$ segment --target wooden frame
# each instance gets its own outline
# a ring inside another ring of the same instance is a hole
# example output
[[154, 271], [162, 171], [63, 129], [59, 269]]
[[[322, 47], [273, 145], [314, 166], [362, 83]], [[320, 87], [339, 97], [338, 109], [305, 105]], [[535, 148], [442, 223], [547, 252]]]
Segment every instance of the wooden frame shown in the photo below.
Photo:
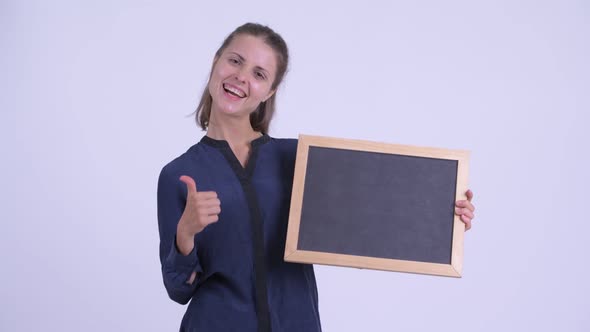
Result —
[[461, 277], [463, 256], [463, 238], [465, 226], [456, 214], [452, 221], [452, 243], [450, 264], [446, 264], [392, 259], [302, 250], [298, 249], [298, 245], [303, 201], [304, 187], [308, 162], [308, 155], [310, 147], [321, 147], [359, 151], [374, 152], [410, 156], [453, 160], [457, 160], [457, 176], [455, 200], [466, 199], [465, 194], [468, 183], [469, 151], [399, 145], [357, 140], [342, 139], [314, 136], [300, 135], [298, 144], [290, 212], [284, 258], [288, 262], [310, 263], [361, 268], [457, 277]]

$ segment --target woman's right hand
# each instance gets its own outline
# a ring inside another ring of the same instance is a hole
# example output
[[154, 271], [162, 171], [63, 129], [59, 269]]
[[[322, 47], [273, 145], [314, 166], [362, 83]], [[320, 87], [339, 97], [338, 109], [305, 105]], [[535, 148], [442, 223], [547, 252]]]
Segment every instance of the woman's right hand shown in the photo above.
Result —
[[189, 176], [183, 175], [179, 179], [187, 185], [187, 196], [185, 208], [177, 227], [177, 236], [176, 238], [177, 246], [181, 254], [187, 255], [194, 249], [194, 236], [210, 224], [216, 222], [219, 214], [221, 210], [220, 206], [220, 202], [215, 191], [198, 192], [195, 181]]

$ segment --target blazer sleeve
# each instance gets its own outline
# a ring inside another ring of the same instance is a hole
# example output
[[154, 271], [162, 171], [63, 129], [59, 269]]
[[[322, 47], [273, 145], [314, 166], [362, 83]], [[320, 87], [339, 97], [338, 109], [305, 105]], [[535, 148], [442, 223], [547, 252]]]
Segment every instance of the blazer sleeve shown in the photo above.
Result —
[[196, 289], [197, 279], [192, 284], [188, 284], [188, 280], [193, 272], [197, 271], [197, 278], [202, 271], [202, 268], [199, 262], [196, 245], [194, 249], [186, 256], [182, 255], [178, 250], [176, 243], [176, 229], [185, 207], [187, 190], [185, 185], [179, 179], [180, 175], [170, 169], [168, 165], [162, 169], [158, 180], [157, 197], [157, 213], [160, 239], [159, 254], [162, 270], [163, 281], [168, 294], [171, 299], [181, 304], [186, 304], [192, 297]]

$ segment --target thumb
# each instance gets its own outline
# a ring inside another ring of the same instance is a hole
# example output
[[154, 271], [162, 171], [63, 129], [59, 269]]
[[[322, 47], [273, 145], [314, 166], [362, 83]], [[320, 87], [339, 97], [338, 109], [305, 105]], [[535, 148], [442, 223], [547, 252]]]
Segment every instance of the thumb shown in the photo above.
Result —
[[473, 197], [473, 192], [469, 189], [468, 191], [467, 189], [466, 196], [469, 202], [471, 202], [471, 201]]
[[195, 182], [190, 176], [182, 175], [179, 179], [186, 184], [187, 188], [189, 194], [194, 193], [198, 192], [197, 191], [196, 183]]

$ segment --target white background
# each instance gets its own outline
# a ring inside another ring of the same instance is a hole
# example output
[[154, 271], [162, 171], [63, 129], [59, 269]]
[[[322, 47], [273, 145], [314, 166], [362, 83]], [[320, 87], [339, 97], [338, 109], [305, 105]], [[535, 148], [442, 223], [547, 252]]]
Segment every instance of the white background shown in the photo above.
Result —
[[401, 2], [289, 1], [5, 1], [0, 1], [0, 156], [0, 331], [175, 331], [186, 308], [168, 300], [160, 275], [156, 210], [156, 183], [160, 168], [202, 137], [191, 116], [208, 76], [213, 55], [227, 34], [247, 20], [268, 24], [286, 38], [292, 54], [291, 70], [279, 92], [278, 114], [270, 130], [273, 137], [295, 137], [300, 133], [472, 150], [470, 186], [475, 191], [476, 219], [465, 240], [464, 276], [460, 279], [321, 266], [316, 266], [323, 331], [590, 331], [589, 220], [587, 212], [589, 180], [590, 5], [585, 1], [413, 1]]

